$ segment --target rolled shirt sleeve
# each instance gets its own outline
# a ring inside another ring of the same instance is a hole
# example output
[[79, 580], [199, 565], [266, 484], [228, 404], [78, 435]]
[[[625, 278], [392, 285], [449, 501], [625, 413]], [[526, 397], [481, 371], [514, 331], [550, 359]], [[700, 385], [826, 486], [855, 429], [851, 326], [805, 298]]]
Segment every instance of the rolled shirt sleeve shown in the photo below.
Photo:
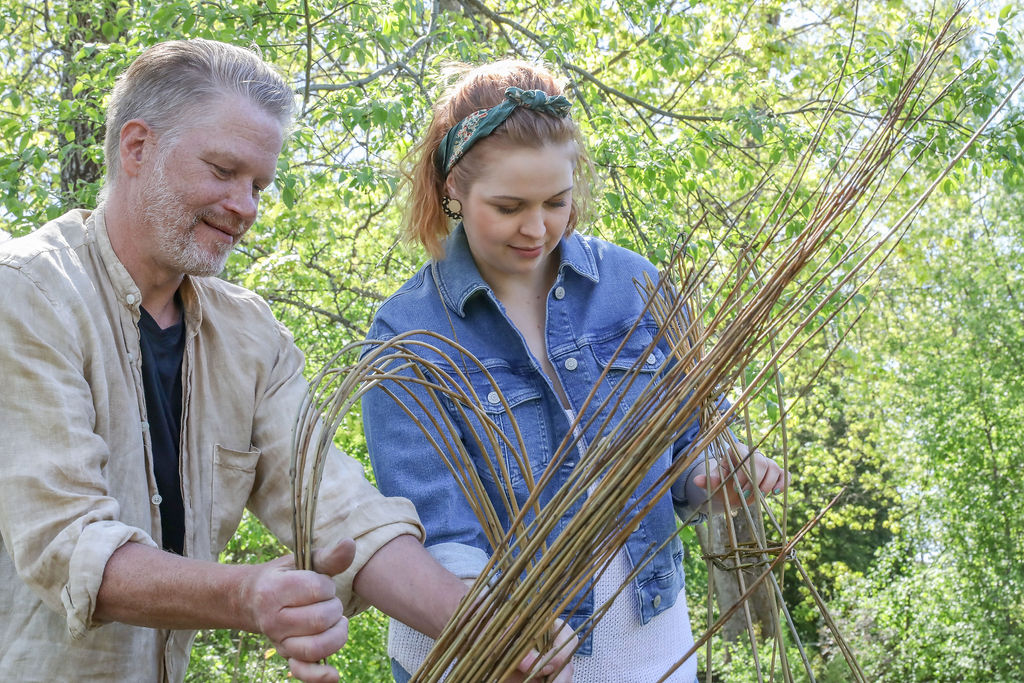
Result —
[[79, 536], [68, 563], [68, 581], [61, 595], [62, 603], [66, 612], [69, 631], [73, 639], [82, 638], [89, 629], [101, 624], [92, 618], [106, 562], [117, 549], [126, 543], [133, 542], [156, 547], [155, 543], [150, 536], [140, 529], [134, 528], [113, 520], [104, 520], [88, 524]]

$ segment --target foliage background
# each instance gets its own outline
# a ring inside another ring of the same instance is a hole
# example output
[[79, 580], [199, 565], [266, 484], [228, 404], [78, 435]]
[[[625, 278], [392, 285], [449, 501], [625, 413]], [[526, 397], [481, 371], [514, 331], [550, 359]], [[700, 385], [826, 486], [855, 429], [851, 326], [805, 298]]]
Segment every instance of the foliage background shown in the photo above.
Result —
[[[530, 2], [261, 0], [225, 4], [187, 0], [14, 0], [0, 7], [0, 229], [17, 236], [74, 206], [93, 205], [100, 186], [104, 100], [117, 73], [144, 47], [162, 39], [199, 36], [257, 46], [294, 81], [302, 108], [258, 222], [224, 275], [262, 294], [294, 334], [314, 370], [346, 342], [363, 337], [376, 304], [416, 270], [425, 256], [399, 243], [402, 159], [427, 121], [445, 63], [518, 56], [547, 63], [568, 81], [600, 180], [589, 230], [663, 263], [678, 233], [710, 217], [699, 229], [698, 250], [721, 244], [719, 259], [727, 262], [767, 212], [811, 135], [849, 47], [849, 91], [814, 160], [819, 169], [837, 161], [902, 78], [902, 66], [949, 5], [902, 0], [861, 3], [632, 0]], [[1024, 513], [1015, 502], [1024, 482], [1024, 233], [1024, 106], [1018, 96], [921, 212], [901, 244], [849, 309], [826, 329], [832, 343], [856, 314], [860, 321], [825, 366], [826, 342], [806, 348], [785, 372], [782, 396], [768, 393], [748, 416], [757, 434], [784, 414], [789, 436], [774, 431], [762, 448], [786, 456], [798, 480], [788, 501], [791, 519], [803, 523], [842, 486], [848, 487], [838, 507], [800, 548], [800, 556], [849, 638], [870, 681], [1015, 681], [1024, 679]], [[920, 129], [919, 160], [893, 201], [893, 214], [926, 185], [1024, 70], [1024, 16], [1012, 3], [974, 2], [965, 10], [975, 30], [940, 71], [957, 79], [944, 106]], [[188, 677], [194, 681], [277, 680], [284, 664], [257, 636], [216, 630], [200, 634]], [[353, 620], [350, 643], [334, 660], [346, 681], [388, 681], [383, 617], [373, 611]], [[821, 681], [848, 680], [807, 592], [790, 583], [788, 599]], [[284, 552], [256, 520], [246, 517], [224, 560], [253, 563]], [[753, 681], [747, 654], [719, 643], [712, 663], [719, 680]], [[705, 572], [691, 530], [686, 532], [692, 613], [701, 621]], [[338, 439], [346, 450], [366, 460], [356, 414]]]

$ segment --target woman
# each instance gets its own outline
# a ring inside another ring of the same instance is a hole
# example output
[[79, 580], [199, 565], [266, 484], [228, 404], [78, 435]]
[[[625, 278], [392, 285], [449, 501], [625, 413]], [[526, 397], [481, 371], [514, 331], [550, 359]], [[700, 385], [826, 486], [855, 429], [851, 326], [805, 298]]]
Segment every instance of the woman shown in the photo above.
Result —
[[[638, 254], [575, 232], [589, 164], [560, 85], [548, 70], [522, 62], [500, 62], [466, 72], [436, 106], [427, 134], [417, 149], [407, 227], [409, 237], [423, 244], [433, 259], [381, 306], [367, 338], [381, 341], [410, 330], [427, 329], [458, 342], [480, 360], [505, 395], [522, 434], [531, 467], [538, 476], [554, 454], [596, 381], [611, 383], [613, 373], [602, 374], [618, 348], [617, 363], [628, 368], [635, 359], [651, 375], [664, 364], [664, 349], [645, 355], [657, 329], [647, 316], [619, 348], [645, 307], [632, 282], [646, 273], [657, 280], [657, 269]], [[692, 644], [674, 513], [685, 519], [708, 501], [703, 486], [721, 482], [715, 462], [708, 472], [696, 461], [643, 519], [613, 562], [565, 618], [578, 629], [640, 563], [633, 591], [623, 591], [593, 632], [582, 640], [573, 661], [576, 681], [656, 681]], [[469, 581], [482, 571], [492, 550], [453, 477], [412, 420], [379, 388], [363, 397], [363, 419], [370, 456], [382, 492], [407, 497], [414, 502], [426, 529], [426, 546], [446, 567]], [[430, 641], [393, 621], [389, 645], [396, 680], [403, 681], [421, 662]], [[753, 458], [762, 492], [779, 492], [788, 476], [773, 462], [756, 453]], [[509, 426], [500, 399], [471, 370], [468, 375], [497, 425]], [[644, 491], [694, 439], [696, 424], [662, 458], [637, 491]], [[691, 683], [696, 677], [696, 657], [691, 657], [670, 680]], [[497, 481], [482, 464], [477, 469], [497, 509]], [[511, 460], [513, 492], [522, 500], [526, 493], [523, 475]], [[635, 382], [617, 411], [621, 414], [646, 382]], [[468, 437], [465, 448], [481, 463], [485, 457]], [[645, 564], [653, 539], [669, 539]], [[553, 487], [561, 484], [575, 461], [573, 453]], [[594, 438], [596, 426], [584, 431], [582, 443]], [[456, 410], [450, 418], [465, 433]]]

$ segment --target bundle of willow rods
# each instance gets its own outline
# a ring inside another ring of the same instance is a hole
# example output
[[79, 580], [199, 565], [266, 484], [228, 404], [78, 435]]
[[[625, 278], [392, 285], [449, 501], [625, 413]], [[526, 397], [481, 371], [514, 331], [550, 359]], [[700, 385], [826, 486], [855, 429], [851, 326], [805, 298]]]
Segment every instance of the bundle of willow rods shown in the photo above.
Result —
[[[493, 681], [512, 673], [525, 651], [543, 644], [555, 620], [603, 570], [653, 504], [698, 457], [734, 458], [732, 476], [748, 463], [735, 457], [734, 437], [727, 427], [803, 347], [839, 314], [889, 254], [924, 201], [1004, 105], [999, 106], [911, 207], [881, 233], [872, 227], [903, 178], [890, 169], [926, 116], [948, 92], [949, 83], [927, 98], [934, 69], [966, 33], [955, 25], [962, 4], [935, 31], [935, 37], [907, 70], [903, 84], [873, 128], [857, 131], [858, 147], [845, 147], [846, 166], [829, 168], [815, 187], [813, 207], [793, 206], [794, 189], [805, 181], [828, 121], [841, 105], [842, 76], [814, 137], [769, 214], [743, 248], [733, 267], [715, 283], [713, 257], [700, 265], [688, 262], [689, 230], [681, 237], [672, 262], [657, 282], [637, 282], [660, 329], [641, 359], [665, 338], [673, 356], [618, 423], [590, 424], [613, 408], [640, 374], [626, 372], [617, 391], [600, 400], [595, 392], [576, 412], [576, 422], [539, 479], [534, 481], [521, 437], [509, 438], [488, 417], [466, 374], [482, 371], [512, 417], [501, 390], [478, 361], [451, 340], [418, 329], [382, 343], [368, 342], [349, 345], [315, 377], [296, 424], [293, 467], [296, 565], [308, 567], [322, 458], [346, 413], [367, 390], [376, 387], [387, 392], [414, 419], [410, 404], [429, 417], [420, 427], [471, 504], [494, 552], [461, 608], [414, 677], [415, 681]], [[790, 537], [759, 492], [752, 503], [741, 501], [738, 511], [757, 531], [756, 548], [729, 548], [737, 565], [742, 551], [766, 568], [744, 590], [741, 600], [715, 621], [709, 611], [708, 629], [665, 676], [705, 644], [760, 583], [768, 583], [781, 603], [781, 582], [775, 571], [788, 562], [811, 591], [858, 681], [864, 676], [791, 550], [821, 518], [825, 510]], [[489, 478], [506, 484], [499, 512], [490, 502], [478, 473], [444, 406], [480, 429], [462, 435], [488, 456]], [[700, 436], [648, 490], [639, 492], [637, 509], [630, 509], [629, 499], [656, 461], [699, 418]], [[578, 446], [579, 436], [596, 426], [601, 436], [590, 443], [570, 477], [542, 506], [555, 473]], [[528, 498], [520, 502], [514, 497], [502, 445], [527, 480]], [[787, 223], [807, 214], [804, 226], [777, 258], [769, 258], [769, 246], [779, 244]], [[758, 512], [763, 511], [780, 540], [769, 546]], [[752, 381], [742, 382], [743, 370], [764, 356], [768, 358]], [[792, 681], [780, 630], [776, 629], [783, 676]], [[718, 410], [717, 397], [740, 391], [724, 414]], [[581, 638], [603, 616], [600, 610], [579, 630]], [[556, 533], [556, 526], [570, 509], [576, 509], [564, 529]], [[797, 638], [787, 611], [781, 606], [791, 636]], [[830, 300], [834, 310], [821, 321], [819, 315]], [[772, 428], [785, 429], [782, 416]], [[721, 486], [734, 486], [731, 476]]]

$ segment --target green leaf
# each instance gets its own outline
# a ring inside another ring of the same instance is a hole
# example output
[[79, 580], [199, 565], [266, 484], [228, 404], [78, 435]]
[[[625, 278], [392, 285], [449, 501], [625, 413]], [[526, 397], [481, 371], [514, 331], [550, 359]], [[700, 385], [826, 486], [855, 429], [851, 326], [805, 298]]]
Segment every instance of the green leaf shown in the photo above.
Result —
[[747, 127], [748, 132], [751, 134], [758, 143], [763, 143], [763, 129], [761, 125], [755, 121], [751, 121]]
[[376, 105], [371, 108], [371, 119], [375, 125], [382, 126], [388, 121], [388, 111], [386, 108]]
[[691, 155], [698, 168], [707, 168], [708, 162], [707, 152], [701, 147], [691, 147]]

